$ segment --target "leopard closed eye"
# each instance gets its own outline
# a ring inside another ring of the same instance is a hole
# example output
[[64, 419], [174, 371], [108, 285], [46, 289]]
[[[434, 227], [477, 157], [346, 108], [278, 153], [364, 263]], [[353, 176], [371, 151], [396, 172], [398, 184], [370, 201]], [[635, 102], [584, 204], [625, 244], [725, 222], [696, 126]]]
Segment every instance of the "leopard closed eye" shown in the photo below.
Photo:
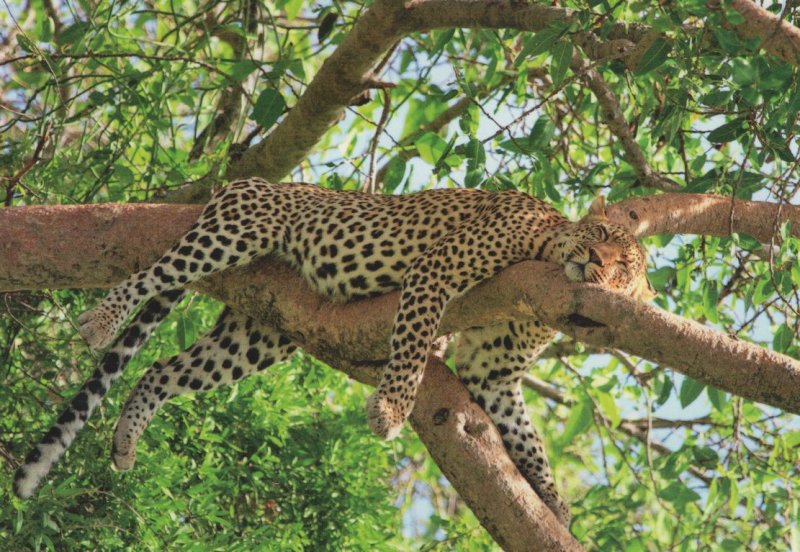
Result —
[[[338, 301], [402, 290], [392, 334], [390, 360], [367, 406], [370, 427], [380, 438], [396, 438], [411, 409], [446, 303], [513, 263], [529, 259], [559, 262], [570, 280], [594, 282], [641, 299], [653, 294], [645, 275], [645, 255], [628, 230], [607, 220], [602, 197], [595, 201], [584, 219], [572, 223], [547, 204], [521, 192], [494, 192], [460, 189], [432, 190], [398, 197], [330, 191], [306, 184], [274, 184], [255, 178], [231, 183], [210, 201], [193, 227], [153, 265], [133, 275], [111, 291], [98, 306], [80, 316], [80, 333], [95, 350], [111, 345], [100, 364], [17, 472], [13, 488], [20, 497], [30, 496], [79, 431], [130, 358], [184, 294], [182, 287], [211, 273], [250, 262], [257, 256], [273, 253], [287, 261], [319, 292]], [[543, 446], [527, 415], [519, 386], [524, 373], [555, 335], [555, 331], [534, 320], [506, 323], [464, 331], [457, 340], [456, 365], [462, 381], [499, 429], [508, 452], [520, 471], [562, 523], [569, 524], [569, 509], [556, 489]], [[184, 352], [152, 366], [136, 386], [122, 412], [114, 436], [112, 459], [118, 469], [129, 469], [134, 465], [136, 442], [162, 404], [177, 394], [209, 390], [260, 371], [291, 356], [297, 346], [278, 330], [226, 308], [213, 330]], [[144, 305], [121, 335], [114, 339], [123, 324], [140, 305]]]

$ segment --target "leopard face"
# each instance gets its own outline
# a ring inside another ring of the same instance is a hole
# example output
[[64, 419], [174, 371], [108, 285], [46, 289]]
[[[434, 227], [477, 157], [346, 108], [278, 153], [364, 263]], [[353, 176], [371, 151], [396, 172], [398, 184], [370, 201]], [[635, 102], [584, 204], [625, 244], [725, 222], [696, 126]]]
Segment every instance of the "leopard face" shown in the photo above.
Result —
[[626, 228], [612, 222], [606, 217], [603, 198], [599, 197], [592, 205], [589, 214], [574, 227], [564, 261], [566, 275], [571, 281], [596, 283], [613, 290], [628, 294], [637, 299], [646, 300], [653, 298], [656, 294], [646, 277], [646, 258], [644, 250]]

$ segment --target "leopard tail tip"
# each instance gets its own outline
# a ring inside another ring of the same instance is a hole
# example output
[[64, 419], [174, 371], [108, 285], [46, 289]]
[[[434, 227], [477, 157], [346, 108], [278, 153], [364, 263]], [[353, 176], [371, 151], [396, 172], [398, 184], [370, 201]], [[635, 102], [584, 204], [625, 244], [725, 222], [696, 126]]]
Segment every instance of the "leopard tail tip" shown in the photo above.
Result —
[[91, 349], [95, 351], [104, 348], [113, 340], [114, 334], [104, 322], [103, 317], [97, 312], [97, 308], [85, 312], [80, 315], [77, 320], [79, 325], [79, 332], [81, 336]]
[[398, 437], [401, 431], [405, 417], [398, 413], [393, 405], [383, 396], [378, 391], [369, 398], [367, 405], [368, 422], [371, 430], [374, 434], [384, 440], [389, 441]]

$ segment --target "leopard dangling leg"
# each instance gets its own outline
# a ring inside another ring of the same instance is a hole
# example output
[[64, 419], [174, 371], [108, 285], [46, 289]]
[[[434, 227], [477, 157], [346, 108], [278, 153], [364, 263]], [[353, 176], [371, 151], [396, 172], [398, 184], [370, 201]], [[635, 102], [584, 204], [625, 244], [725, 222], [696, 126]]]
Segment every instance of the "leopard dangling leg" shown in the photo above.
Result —
[[105, 347], [138, 304], [159, 292], [182, 287], [212, 273], [231, 267], [246, 264], [256, 257], [273, 251], [282, 241], [280, 221], [276, 221], [271, 213], [280, 206], [280, 195], [272, 193], [274, 186], [260, 180], [251, 179], [234, 182], [213, 197], [198, 220], [178, 242], [156, 262], [148, 268], [131, 276], [118, 286], [111, 290], [101, 303], [78, 318], [81, 334], [93, 350]]
[[170, 313], [172, 309], [187, 293], [183, 290], [173, 290], [158, 295], [150, 300], [102, 359], [99, 366], [85, 382], [80, 390], [36, 447], [32, 449], [15, 475], [14, 492], [21, 498], [27, 498], [31, 496], [42, 480], [70, 445], [116, 379], [120, 376], [127, 363], [163, 319]]
[[403, 278], [399, 308], [395, 318], [391, 342], [392, 354], [375, 391], [366, 404], [370, 429], [378, 436], [388, 440], [396, 437], [413, 408], [419, 384], [446, 305], [451, 300], [508, 266], [525, 258], [526, 252], [523, 248], [515, 249], [504, 239], [514, 226], [507, 208], [487, 206], [483, 216], [470, 221], [438, 241], [416, 259]]
[[568, 526], [570, 521], [569, 507], [558, 493], [541, 438], [533, 427], [526, 409], [521, 388], [521, 381], [531, 364], [551, 341], [556, 332], [536, 322], [512, 322], [466, 331], [460, 335], [456, 350], [456, 366], [460, 377], [478, 404], [485, 410], [500, 432], [505, 448], [523, 476], [564, 526]]
[[159, 408], [171, 397], [188, 392], [207, 391], [263, 370], [274, 364], [288, 359], [297, 348], [294, 344], [271, 327], [256, 323], [253, 319], [226, 308], [211, 332], [200, 338], [192, 347], [162, 363], [155, 363], [138, 383], [124, 407], [115, 431], [112, 450], [112, 460], [116, 468], [123, 471], [132, 468], [135, 462], [135, 450], [137, 441]]

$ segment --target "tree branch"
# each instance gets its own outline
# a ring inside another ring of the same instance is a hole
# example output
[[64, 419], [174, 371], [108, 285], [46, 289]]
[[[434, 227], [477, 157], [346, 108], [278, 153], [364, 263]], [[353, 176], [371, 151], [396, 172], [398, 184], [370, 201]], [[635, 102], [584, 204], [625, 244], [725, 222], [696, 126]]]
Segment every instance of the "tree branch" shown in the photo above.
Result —
[[800, 236], [800, 207], [792, 205], [780, 206], [774, 203], [742, 200], [724, 196], [708, 194], [668, 193], [662, 195], [631, 199], [608, 207], [608, 217], [625, 226], [637, 237], [661, 234], [689, 234], [727, 236], [733, 232], [750, 234], [762, 243], [766, 243], [775, 238], [774, 229], [786, 220], [792, 221], [793, 235]]
[[680, 190], [680, 186], [652, 169], [630, 128], [617, 98], [600, 73], [589, 65], [589, 63], [576, 53], [573, 57], [571, 64], [573, 71], [581, 77], [597, 98], [601, 114], [609, 129], [619, 140], [627, 156], [627, 160], [633, 168], [642, 186], [673, 192]]
[[[528, 261], [511, 267], [449, 305], [441, 328], [445, 333], [507, 320], [535, 317], [583, 342], [622, 349], [674, 368], [698, 380], [792, 412], [800, 412], [800, 362], [749, 343], [740, 342], [689, 321], [594, 286], [567, 283], [559, 266]], [[35, 289], [43, 287], [106, 287], [152, 262], [199, 216], [200, 206], [126, 205], [98, 205], [94, 206], [34, 207], [0, 210], [0, 289]], [[488, 417], [472, 403], [457, 378], [433, 360], [411, 422], [442, 469], [494, 538], [509, 550], [546, 549], [578, 549], [578, 545], [559, 524], [512, 466]], [[217, 274], [194, 287], [292, 336], [305, 350], [361, 381], [375, 383], [377, 368], [389, 354], [389, 337], [399, 293], [343, 304], [331, 304], [317, 294], [289, 267], [267, 256], [249, 266]], [[651, 200], [633, 200], [610, 208], [612, 216], [635, 214], [639, 235], [677, 223], [670, 217], [676, 209], [686, 211], [690, 229], [717, 231], [715, 218], [701, 213], [731, 205], [728, 198], [668, 194]], [[744, 216], [769, 216], [774, 205], [738, 201], [733, 230], [757, 226]], [[783, 216], [797, 217], [797, 207], [784, 207]]]
[[[558, 266], [529, 262], [517, 264], [448, 307], [442, 330], [451, 331], [513, 319], [536, 317], [576, 339], [590, 344], [615, 347], [671, 367], [702, 382], [792, 412], [800, 412], [800, 372], [796, 361], [755, 345], [729, 338], [695, 323], [589, 285], [567, 284]], [[11, 290], [51, 287], [105, 287], [148, 264], [172, 243], [199, 214], [199, 206], [109, 206], [39, 207], [0, 210], [0, 289]], [[388, 356], [388, 339], [398, 294], [342, 305], [327, 304], [288, 268], [267, 258], [247, 267], [211, 277], [195, 287], [239, 309], [282, 328], [335, 365], [354, 361], [382, 359]], [[765, 202], [735, 202], [734, 216], [730, 218], [730, 198], [669, 194], [653, 198], [632, 200], [608, 208], [610, 216], [631, 227], [638, 236], [658, 232], [692, 232], [725, 236], [729, 230], [745, 231], [762, 240], [769, 239], [777, 206]], [[797, 207], [784, 206], [782, 216], [800, 222]], [[130, 244], [131, 234], [140, 238]]]
[[[742, 39], [756, 38], [760, 40], [760, 48], [773, 55], [795, 66], [800, 65], [800, 29], [784, 20], [783, 16], [778, 16], [749, 0], [731, 0], [730, 7], [743, 17], [742, 23], [733, 23], [727, 21], [729, 27], [733, 29]], [[720, 0], [711, 0], [707, 3], [713, 9], [722, 9]], [[789, 2], [787, 9], [792, 6]]]
[[[507, 28], [533, 32], [539, 31], [554, 21], [571, 21], [575, 11], [564, 8], [511, 2], [477, 2], [462, 0], [431, 0], [415, 1], [406, 5], [398, 0], [376, 0], [372, 7], [363, 13], [334, 53], [326, 60], [295, 105], [264, 140], [245, 151], [240, 158], [232, 162], [225, 176], [228, 180], [255, 175], [276, 182], [286, 177], [302, 160], [328, 129], [337, 122], [343, 110], [354, 96], [368, 88], [373, 66], [382, 58], [382, 54], [406, 34], [442, 28], [470, 27]], [[189, 190], [180, 189], [181, 197], [200, 202], [208, 199], [213, 182], [213, 178], [201, 180], [188, 186]], [[620, 32], [627, 44], [642, 34]], [[576, 42], [583, 44], [589, 43], [588, 33], [577, 33]], [[588, 53], [605, 53], [605, 48], [590, 48]]]

